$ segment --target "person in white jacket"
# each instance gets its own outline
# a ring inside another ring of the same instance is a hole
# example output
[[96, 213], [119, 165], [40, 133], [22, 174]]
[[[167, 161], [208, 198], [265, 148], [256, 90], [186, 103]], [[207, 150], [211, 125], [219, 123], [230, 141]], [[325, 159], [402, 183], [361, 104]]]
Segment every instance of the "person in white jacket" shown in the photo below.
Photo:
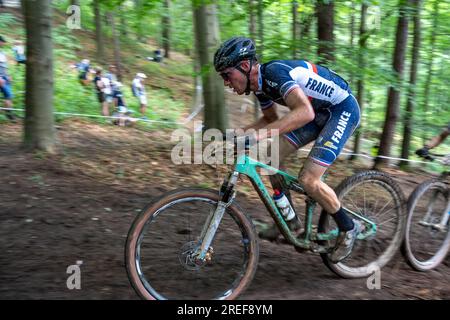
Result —
[[148, 77], [143, 73], [137, 73], [133, 81], [132, 82], [132, 87], [133, 95], [139, 99], [140, 107], [140, 111], [142, 115], [143, 118], [146, 118], [145, 114], [147, 106], [147, 99], [144, 84], [144, 80]]

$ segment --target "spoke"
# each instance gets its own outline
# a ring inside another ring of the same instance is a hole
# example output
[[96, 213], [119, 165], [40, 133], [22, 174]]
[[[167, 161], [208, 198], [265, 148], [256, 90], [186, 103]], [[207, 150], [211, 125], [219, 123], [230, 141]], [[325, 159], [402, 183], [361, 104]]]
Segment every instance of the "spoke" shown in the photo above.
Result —
[[378, 196], [377, 199], [375, 203], [372, 207], [372, 211], [375, 212], [376, 212], [376, 208], [378, 204], [379, 200]]
[[[391, 198], [388, 203], [385, 204], [380, 211], [381, 212], [392, 202], [393, 198]], [[380, 215], [381, 214], [376, 214], [375, 216], [379, 217]], [[394, 208], [396, 208], [395, 206]]]
[[380, 218], [384, 216], [388, 213], [392, 211], [394, 209], [398, 209], [398, 205], [397, 207], [393, 207], [389, 209], [389, 210], [382, 213], [383, 214], [374, 215], [374, 217]]
[[349, 197], [349, 199], [350, 201], [357, 210], [358, 212], [356, 213], [360, 214], [364, 214], [363, 213], [359, 207], [353, 202], [352, 197]]
[[397, 218], [398, 217], [393, 217], [383, 222], [378, 224], [378, 226], [381, 226]]

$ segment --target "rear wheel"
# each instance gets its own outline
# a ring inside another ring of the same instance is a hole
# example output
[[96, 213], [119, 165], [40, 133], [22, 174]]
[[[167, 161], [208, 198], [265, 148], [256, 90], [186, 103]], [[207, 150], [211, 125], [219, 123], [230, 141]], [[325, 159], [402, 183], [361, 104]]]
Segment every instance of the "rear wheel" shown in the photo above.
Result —
[[[356, 240], [351, 255], [335, 265], [329, 258], [329, 253], [321, 254], [322, 260], [330, 270], [344, 278], [356, 278], [367, 277], [387, 264], [392, 258], [400, 247], [403, 238], [405, 227], [405, 203], [403, 193], [397, 184], [387, 175], [377, 171], [368, 171], [359, 173], [347, 178], [339, 184], [335, 191], [340, 201], [342, 206], [370, 220], [376, 224], [376, 232], [364, 239]], [[337, 227], [332, 217], [323, 210], [319, 220], [319, 232], [329, 232]], [[328, 247], [333, 248], [335, 244], [335, 240], [327, 242]], [[367, 228], [371, 227], [362, 220], [359, 220]], [[351, 214], [351, 218], [358, 220], [359, 219]]]
[[199, 245], [199, 237], [210, 213], [214, 211], [219, 200], [218, 192], [204, 189], [185, 189], [171, 192], [145, 208], [135, 219], [128, 235], [125, 252], [126, 266], [130, 281], [137, 293], [145, 299], [234, 299], [250, 284], [256, 270], [259, 255], [256, 233], [251, 221], [234, 202], [226, 210], [207, 255], [208, 259], [205, 263], [200, 263], [192, 257]]
[[450, 247], [450, 237], [449, 216], [450, 212], [449, 195], [449, 190], [444, 182], [437, 180], [431, 180], [423, 182], [419, 185], [410, 196], [408, 200], [408, 213], [405, 240], [403, 244], [402, 252], [410, 265], [415, 269], [419, 271], [427, 271], [437, 267], [445, 259]]

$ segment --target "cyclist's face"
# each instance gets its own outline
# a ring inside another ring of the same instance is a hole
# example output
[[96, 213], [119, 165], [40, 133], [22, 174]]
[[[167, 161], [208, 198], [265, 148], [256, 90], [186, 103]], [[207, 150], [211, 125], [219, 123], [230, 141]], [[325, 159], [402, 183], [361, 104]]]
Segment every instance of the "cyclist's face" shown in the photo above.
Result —
[[227, 86], [232, 89], [237, 93], [240, 95], [244, 93], [245, 92], [246, 84], [246, 79], [245, 75], [234, 67], [230, 67], [232, 68], [228, 68], [223, 71], [219, 73], [223, 79], [224, 81], [224, 85]]

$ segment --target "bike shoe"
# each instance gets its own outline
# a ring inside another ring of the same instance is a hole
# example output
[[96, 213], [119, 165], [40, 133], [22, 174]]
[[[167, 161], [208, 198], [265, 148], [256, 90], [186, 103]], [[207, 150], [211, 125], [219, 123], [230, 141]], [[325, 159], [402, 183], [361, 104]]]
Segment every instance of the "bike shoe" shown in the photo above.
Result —
[[[263, 239], [271, 241], [275, 241], [281, 233], [280, 232], [277, 225], [273, 222], [271, 225], [261, 230], [258, 234], [261, 239]], [[295, 231], [299, 230], [302, 226], [300, 221], [299, 221], [298, 217], [295, 217], [295, 218], [291, 220], [286, 222], [288, 226], [291, 231]]]
[[357, 236], [361, 230], [362, 226], [360, 222], [353, 219], [354, 225], [353, 229], [346, 231], [340, 231], [335, 246], [329, 257], [332, 263], [337, 263], [343, 260], [348, 257], [351, 253]]

